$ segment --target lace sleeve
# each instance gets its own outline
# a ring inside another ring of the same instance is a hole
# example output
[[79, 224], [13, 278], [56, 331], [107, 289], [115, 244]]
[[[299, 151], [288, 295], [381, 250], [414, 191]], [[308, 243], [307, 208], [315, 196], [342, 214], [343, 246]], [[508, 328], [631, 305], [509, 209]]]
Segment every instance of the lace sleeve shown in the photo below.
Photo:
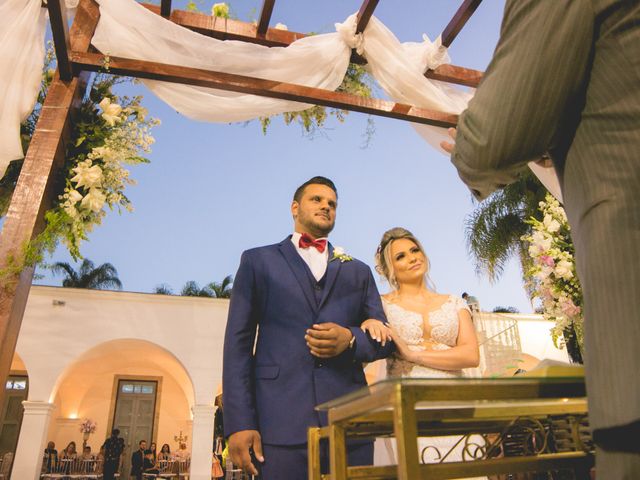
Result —
[[464, 299], [458, 297], [454, 297], [455, 299], [454, 304], [455, 302], [456, 311], [462, 310], [466, 310], [469, 314], [473, 314], [472, 313], [468, 305]]

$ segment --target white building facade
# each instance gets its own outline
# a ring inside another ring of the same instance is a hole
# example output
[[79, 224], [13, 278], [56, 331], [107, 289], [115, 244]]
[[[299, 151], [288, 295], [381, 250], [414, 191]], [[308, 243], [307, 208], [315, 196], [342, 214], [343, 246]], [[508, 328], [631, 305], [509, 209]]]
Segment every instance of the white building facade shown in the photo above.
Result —
[[[211, 476], [215, 398], [221, 391], [223, 341], [229, 301], [220, 299], [34, 286], [31, 290], [20, 333], [11, 373], [16, 378], [28, 377], [28, 396], [22, 403], [24, 409], [11, 478], [18, 480], [37, 480], [40, 476], [44, 448], [48, 441], [54, 441], [59, 453], [71, 441], [75, 441], [80, 450], [84, 439], [79, 427], [82, 420], [87, 418], [97, 422], [97, 430], [85, 440], [96, 454], [113, 427], [120, 428], [126, 440], [125, 460], [138, 448], [138, 441], [156, 442], [158, 452], [165, 442], [174, 450], [178, 447], [178, 437], [184, 437], [191, 453], [191, 480], [209, 480]], [[548, 358], [567, 361], [566, 352], [553, 347], [549, 333], [551, 325], [538, 315], [484, 314], [477, 326], [481, 343], [498, 354], [486, 359], [479, 375], [497, 375], [521, 361]]]

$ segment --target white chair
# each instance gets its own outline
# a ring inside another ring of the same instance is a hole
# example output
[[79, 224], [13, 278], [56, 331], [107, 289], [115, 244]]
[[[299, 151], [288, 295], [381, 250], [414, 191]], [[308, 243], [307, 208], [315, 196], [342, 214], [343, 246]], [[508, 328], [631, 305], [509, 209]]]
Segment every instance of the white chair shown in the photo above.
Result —
[[185, 459], [180, 459], [177, 461], [178, 465], [178, 477], [180, 480], [189, 478], [190, 464], [190, 457]]

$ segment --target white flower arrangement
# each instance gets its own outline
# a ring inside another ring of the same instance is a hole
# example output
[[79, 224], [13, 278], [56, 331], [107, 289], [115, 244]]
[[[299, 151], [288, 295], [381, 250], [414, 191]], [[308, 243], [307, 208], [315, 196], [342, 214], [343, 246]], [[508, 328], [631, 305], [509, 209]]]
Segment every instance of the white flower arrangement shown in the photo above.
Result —
[[97, 422], [87, 418], [85, 418], [80, 425], [80, 432], [84, 434], [90, 434], [95, 433], [97, 426]]
[[529, 243], [528, 251], [532, 261], [532, 266], [526, 274], [531, 278], [534, 295], [542, 301], [543, 317], [556, 323], [551, 332], [554, 343], [559, 349], [565, 342], [564, 335], [573, 328], [578, 344], [583, 352], [583, 331], [582, 290], [576, 274], [573, 243], [570, 237], [570, 228], [564, 210], [555, 198], [548, 193], [545, 200], [539, 204], [543, 217], [542, 221], [531, 218], [528, 222], [533, 228], [532, 234], [523, 236], [523, 240]]
[[338, 260], [342, 263], [350, 261], [354, 260], [353, 259], [353, 257], [352, 257], [345, 252], [344, 248], [337, 246], [333, 248], [333, 255], [330, 261]]
[[[159, 124], [158, 120], [147, 117], [147, 110], [140, 105], [141, 97], [120, 99], [111, 93], [111, 84], [96, 90], [107, 94], [99, 103], [90, 102], [82, 107], [88, 119], [85, 125], [86, 134], [79, 133], [74, 145], [80, 153], [68, 160], [68, 176], [63, 194], [59, 196], [59, 209], [54, 209], [49, 219], [59, 226], [63, 225], [62, 240], [67, 246], [73, 257], [80, 257], [79, 246], [93, 228], [101, 223], [106, 214], [105, 206], [111, 210], [115, 207], [129, 211], [133, 210], [131, 203], [124, 193], [125, 187], [136, 183], [129, 177], [129, 172], [125, 166], [149, 162], [139, 154], [150, 152], [150, 145], [155, 141], [150, 132], [152, 127]], [[57, 215], [63, 218], [53, 218]]]

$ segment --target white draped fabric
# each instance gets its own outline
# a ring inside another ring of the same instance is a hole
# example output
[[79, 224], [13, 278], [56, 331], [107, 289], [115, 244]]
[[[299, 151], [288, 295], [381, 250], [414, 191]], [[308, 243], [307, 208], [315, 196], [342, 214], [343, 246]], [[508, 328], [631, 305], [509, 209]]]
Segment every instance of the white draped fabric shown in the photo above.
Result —
[[0, 97], [2, 104], [0, 111], [0, 178], [4, 173], [9, 162], [24, 157], [20, 137], [20, 124], [28, 117], [34, 106], [39, 92], [44, 54], [44, 38], [46, 23], [46, 10], [42, 9], [40, 0], [6, 0], [0, 3]]
[[[402, 43], [376, 18], [372, 17], [364, 33], [356, 35], [356, 16], [352, 15], [342, 23], [336, 23], [336, 32], [302, 38], [285, 47], [268, 47], [244, 42], [217, 40], [183, 28], [149, 11], [132, 0], [97, 0], [100, 5], [100, 20], [91, 44], [103, 53], [109, 55], [243, 75], [331, 90], [335, 90], [341, 83], [347, 69], [352, 47], [366, 58], [372, 75], [391, 99], [423, 108], [458, 114], [465, 108], [473, 93], [425, 78], [424, 71], [449, 62], [446, 48], [442, 47], [439, 39], [432, 43], [425, 35], [422, 43]], [[192, 119], [213, 122], [233, 122], [309, 108], [306, 104], [208, 88], [145, 80], [147, 87], [177, 111]], [[22, 156], [17, 131], [19, 124], [33, 106], [39, 82], [42, 52], [33, 51], [14, 60], [30, 72], [29, 82], [21, 82], [22, 77], [6, 75], [13, 69], [1, 69], [0, 92], [5, 94], [0, 127], [11, 124], [11, 128], [0, 129], [0, 175], [9, 161]], [[14, 32], [15, 41], [42, 46], [44, 27], [43, 13], [34, 7], [36, 0], [6, 0], [1, 8], [11, 4], [11, 13], [0, 18], [16, 17], [21, 5], [24, 19]], [[439, 142], [447, 137], [444, 129], [414, 124], [419, 134], [435, 148], [440, 149]], [[552, 170], [539, 168], [536, 173], [556, 197], [561, 193], [549, 181]], [[5, 100], [9, 97], [19, 99], [21, 110]], [[17, 85], [30, 84], [31, 90], [22, 90]], [[13, 150], [5, 152], [4, 147], [13, 143]], [[0, 52], [5, 52], [5, 39], [3, 39]]]

